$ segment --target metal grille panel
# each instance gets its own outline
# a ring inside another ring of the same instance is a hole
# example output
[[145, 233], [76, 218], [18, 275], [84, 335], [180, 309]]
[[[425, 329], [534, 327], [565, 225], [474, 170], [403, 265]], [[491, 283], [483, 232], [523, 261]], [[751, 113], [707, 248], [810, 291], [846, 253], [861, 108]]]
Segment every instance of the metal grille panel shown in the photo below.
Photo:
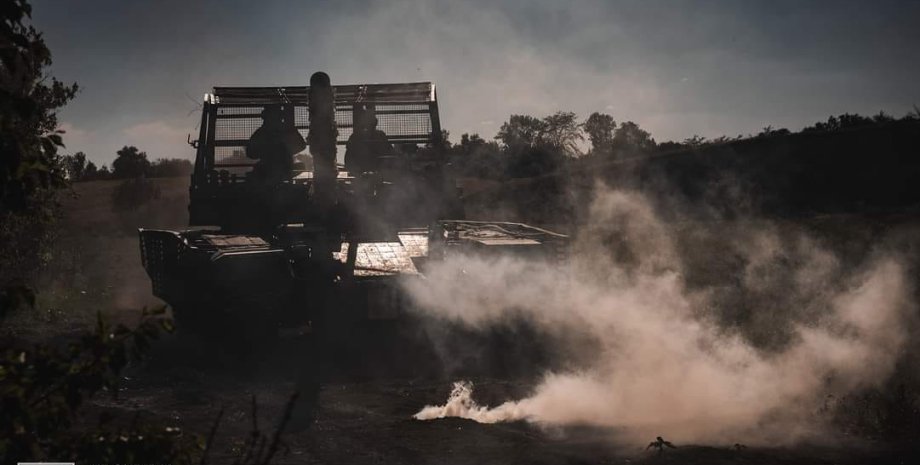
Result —
[[[428, 110], [401, 109], [397, 110], [383, 110], [377, 109], [378, 128], [386, 133], [392, 142], [429, 143], [432, 133], [432, 124]], [[238, 110], [234, 108], [219, 108], [215, 123], [215, 135], [214, 139], [219, 147], [221, 142], [239, 142], [248, 140], [261, 125], [260, 110], [253, 112], [222, 114], [221, 110]], [[353, 119], [351, 108], [337, 108], [335, 118], [339, 134], [337, 140], [339, 144], [345, 144], [352, 133]], [[295, 107], [295, 126], [306, 139], [309, 128], [309, 117], [306, 107]]]
[[165, 297], [169, 292], [169, 278], [175, 274], [175, 269], [178, 265], [179, 258], [186, 248], [184, 241], [177, 233], [171, 231], [145, 230], [141, 229], [139, 232], [141, 245], [141, 254], [142, 264], [151, 278], [153, 294], [159, 297]]
[[258, 160], [251, 159], [246, 156], [245, 146], [230, 146], [226, 147], [215, 147], [215, 164], [248, 165], [254, 165]]
[[[431, 115], [434, 98], [433, 86], [429, 83], [411, 83], [355, 86], [336, 86], [336, 103], [335, 118], [338, 130], [337, 144], [344, 145], [353, 132], [352, 106], [359, 101], [375, 104], [379, 130], [385, 132], [392, 144], [427, 144], [433, 140], [435, 130]], [[216, 109], [213, 138], [215, 167], [231, 165], [252, 165], [255, 161], [245, 157], [245, 146], [250, 137], [262, 124], [261, 113], [265, 105], [271, 104], [294, 105], [295, 126], [306, 141], [309, 129], [308, 99], [309, 89], [305, 87], [289, 87], [285, 88], [215, 88]]]
[[234, 140], [248, 140], [253, 134], [262, 124], [262, 120], [260, 117], [252, 118], [232, 118], [234, 119], [220, 118], [219, 115], [215, 122], [215, 140], [219, 141]]

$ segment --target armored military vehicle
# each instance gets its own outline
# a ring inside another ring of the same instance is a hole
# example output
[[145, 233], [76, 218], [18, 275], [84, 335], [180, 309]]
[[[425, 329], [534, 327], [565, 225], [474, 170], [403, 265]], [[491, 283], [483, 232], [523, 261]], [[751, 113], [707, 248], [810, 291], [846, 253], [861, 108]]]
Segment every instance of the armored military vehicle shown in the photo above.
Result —
[[[235, 337], [268, 336], [281, 327], [346, 328], [369, 321], [398, 320], [408, 306], [399, 281], [420, 278], [430, 260], [439, 260], [452, 253], [503, 253], [535, 255], [554, 260], [564, 253], [566, 236], [522, 224], [464, 220], [456, 188], [444, 160], [436, 88], [430, 82], [332, 86], [326, 73], [315, 73], [306, 87], [218, 87], [204, 97], [198, 140], [189, 142], [197, 152], [191, 180], [188, 231], [139, 230], [143, 265], [152, 281], [154, 294], [169, 304], [180, 329], [208, 330]], [[339, 146], [346, 146], [344, 158], [337, 156]]]

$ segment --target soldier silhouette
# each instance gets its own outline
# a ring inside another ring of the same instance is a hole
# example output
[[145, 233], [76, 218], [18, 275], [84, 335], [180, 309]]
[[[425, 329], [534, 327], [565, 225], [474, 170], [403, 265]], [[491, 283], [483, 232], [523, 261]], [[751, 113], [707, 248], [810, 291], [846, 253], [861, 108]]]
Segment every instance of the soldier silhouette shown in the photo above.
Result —
[[347, 141], [345, 157], [345, 166], [347, 171], [354, 174], [377, 171], [379, 167], [380, 157], [393, 156], [393, 148], [388, 141], [386, 133], [377, 128], [378, 121], [376, 117], [375, 110], [371, 105], [355, 105], [353, 114], [354, 122], [354, 131]]
[[246, 152], [248, 158], [259, 160], [253, 170], [253, 176], [268, 183], [278, 183], [290, 178], [293, 167], [293, 155], [305, 149], [306, 143], [295, 127], [291, 117], [286, 122], [280, 105], [266, 105], [261, 114], [263, 124], [252, 135], [247, 145]]

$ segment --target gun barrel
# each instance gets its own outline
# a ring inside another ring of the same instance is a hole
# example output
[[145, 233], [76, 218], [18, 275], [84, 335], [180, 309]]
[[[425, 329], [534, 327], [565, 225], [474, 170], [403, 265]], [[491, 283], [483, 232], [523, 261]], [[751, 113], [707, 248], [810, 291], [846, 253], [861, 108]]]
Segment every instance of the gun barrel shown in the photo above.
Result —
[[309, 129], [308, 138], [310, 149], [314, 164], [314, 188], [316, 204], [321, 208], [327, 208], [336, 203], [335, 183], [337, 174], [336, 161], [336, 147], [337, 131], [335, 121], [335, 102], [334, 91], [328, 74], [321, 72], [316, 72], [310, 78], [309, 101]]

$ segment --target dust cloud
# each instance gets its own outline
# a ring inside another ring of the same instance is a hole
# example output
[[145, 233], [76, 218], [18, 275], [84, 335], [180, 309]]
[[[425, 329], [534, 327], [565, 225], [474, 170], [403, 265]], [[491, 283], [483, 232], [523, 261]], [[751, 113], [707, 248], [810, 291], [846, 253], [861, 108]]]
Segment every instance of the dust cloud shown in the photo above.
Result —
[[[716, 232], [719, 246], [709, 254], [741, 253], [744, 264], [732, 284], [746, 299], [723, 299], [717, 286], [688, 286], [685, 252], [681, 250], [674, 224], [661, 221], [647, 200], [635, 193], [602, 190], [593, 201], [587, 223], [573, 239], [573, 260], [562, 267], [507, 258], [491, 260], [456, 255], [426, 272], [427, 280], [406, 285], [420, 312], [478, 328], [501, 325], [510, 318], [523, 318], [547, 331], [572, 332], [598, 342], [589, 362], [545, 373], [529, 396], [490, 408], [475, 403], [471, 383], [457, 382], [446, 405], [427, 406], [414, 416], [421, 420], [456, 416], [482, 422], [526, 421], [542, 425], [589, 425], [614, 429], [621, 440], [640, 441], [660, 435], [676, 442], [719, 444], [786, 444], [825, 437], [829, 430], [818, 413], [827, 398], [881, 385], [892, 372], [914, 324], [914, 306], [904, 264], [890, 255], [875, 253], [858, 266], [843, 266], [834, 255], [803, 235], [791, 241], [768, 227]], [[775, 344], [753, 343], [745, 324], [727, 324], [725, 314], [752, 314], [748, 324], [757, 326], [755, 333], [781, 335]], [[776, 260], [788, 262], [782, 269], [774, 267]]]

